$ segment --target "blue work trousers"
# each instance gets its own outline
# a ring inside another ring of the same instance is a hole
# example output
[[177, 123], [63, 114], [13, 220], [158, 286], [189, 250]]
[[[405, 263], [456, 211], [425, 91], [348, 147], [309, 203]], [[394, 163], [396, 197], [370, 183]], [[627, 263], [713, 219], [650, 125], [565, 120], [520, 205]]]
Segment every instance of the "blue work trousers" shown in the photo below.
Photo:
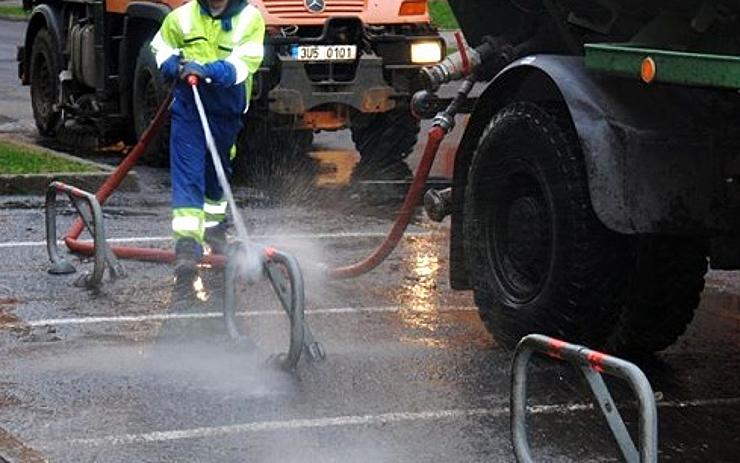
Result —
[[[184, 115], [173, 112], [171, 122], [170, 147], [170, 162], [172, 187], [173, 231], [176, 239], [187, 237], [194, 238], [198, 243], [203, 243], [204, 231], [209, 219], [204, 210], [204, 204], [207, 210], [209, 205], [222, 203], [225, 214], [225, 203], [223, 199], [223, 192], [219, 183], [212, 160], [207, 148], [204, 132], [199, 118], [190, 114]], [[218, 115], [209, 115], [208, 120], [223, 167], [230, 178], [231, 172], [230, 155], [238, 134], [242, 127], [241, 117], [229, 117]]]

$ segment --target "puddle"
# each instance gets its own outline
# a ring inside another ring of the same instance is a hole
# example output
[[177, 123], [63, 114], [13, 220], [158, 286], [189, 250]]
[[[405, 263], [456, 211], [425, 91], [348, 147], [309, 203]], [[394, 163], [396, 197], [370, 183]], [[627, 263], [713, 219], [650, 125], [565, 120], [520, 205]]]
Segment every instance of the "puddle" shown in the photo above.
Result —
[[359, 160], [359, 156], [356, 151], [348, 150], [323, 150], [311, 153], [311, 157], [319, 162], [319, 174], [315, 181], [315, 185], [319, 187], [338, 187], [347, 186], [350, 182], [353, 170]]

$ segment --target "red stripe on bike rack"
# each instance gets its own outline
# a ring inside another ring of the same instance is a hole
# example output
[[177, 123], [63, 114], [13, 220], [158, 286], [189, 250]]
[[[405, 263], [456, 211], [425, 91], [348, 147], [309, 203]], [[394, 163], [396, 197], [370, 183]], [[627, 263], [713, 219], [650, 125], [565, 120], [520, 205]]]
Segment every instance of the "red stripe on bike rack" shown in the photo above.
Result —
[[558, 359], [562, 359], [561, 353], [562, 349], [567, 343], [563, 341], [555, 339], [549, 340], [548, 349], [548, 355]]
[[604, 372], [603, 361], [606, 356], [606, 354], [596, 351], [590, 351], [587, 355], [587, 359], [591, 365], [594, 370], [598, 372]]

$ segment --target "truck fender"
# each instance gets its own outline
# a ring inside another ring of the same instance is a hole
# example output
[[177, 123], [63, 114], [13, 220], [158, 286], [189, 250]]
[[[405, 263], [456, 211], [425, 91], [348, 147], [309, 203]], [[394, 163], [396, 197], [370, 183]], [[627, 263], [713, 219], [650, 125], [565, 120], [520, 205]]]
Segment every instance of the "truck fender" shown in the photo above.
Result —
[[721, 221], [711, 210], [717, 199], [711, 188], [718, 184], [716, 156], [712, 156], [712, 136], [697, 133], [697, 127], [705, 127], [708, 115], [707, 92], [699, 89], [677, 89], [666, 86], [648, 86], [639, 81], [612, 78], [588, 72], [581, 57], [549, 55], [537, 55], [518, 60], [500, 72], [489, 84], [479, 99], [457, 152], [453, 177], [453, 196], [450, 261], [452, 287], [458, 289], [468, 289], [462, 227], [465, 189], [469, 167], [481, 135], [495, 113], [514, 101], [559, 102], [566, 106], [581, 144], [586, 167], [592, 206], [599, 220], [608, 228], [619, 233], [704, 234], [709, 229], [722, 228]]
[[131, 95], [133, 83], [133, 73], [140, 48], [150, 37], [154, 35], [167, 15], [173, 10], [166, 4], [147, 1], [133, 1], [127, 5], [124, 27], [124, 37], [119, 46], [119, 82], [120, 106], [123, 114], [130, 115], [132, 110], [131, 101]]
[[151, 1], [134, 1], [129, 3], [126, 9], [126, 15], [130, 18], [137, 18], [149, 20], [161, 24], [166, 16], [172, 9], [166, 4], [150, 2]]
[[22, 68], [22, 83], [27, 86], [30, 82], [30, 71], [31, 50], [35, 37], [39, 30], [46, 28], [48, 29], [53, 39], [60, 57], [62, 56], [62, 51], [64, 47], [64, 38], [61, 27], [62, 23], [62, 13], [60, 9], [55, 8], [48, 4], [39, 4], [33, 8], [32, 12], [29, 19], [24, 40]]

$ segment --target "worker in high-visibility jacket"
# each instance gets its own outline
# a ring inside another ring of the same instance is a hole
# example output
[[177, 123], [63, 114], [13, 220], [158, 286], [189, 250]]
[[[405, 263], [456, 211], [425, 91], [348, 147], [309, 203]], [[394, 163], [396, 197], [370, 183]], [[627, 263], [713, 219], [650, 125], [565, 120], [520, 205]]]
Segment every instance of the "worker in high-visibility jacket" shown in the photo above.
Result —
[[192, 74], [199, 78], [199, 90], [224, 168], [230, 173], [230, 160], [235, 153], [235, 140], [242, 127], [242, 115], [247, 111], [254, 74], [263, 60], [265, 24], [260, 11], [245, 0], [198, 0], [186, 3], [169, 13], [151, 43], [160, 70], [166, 81], [178, 80], [174, 90], [174, 100], [171, 107], [170, 160], [172, 187], [172, 225], [175, 241], [175, 274], [178, 280], [193, 280], [197, 275], [197, 265], [203, 254], [203, 244], [208, 243], [214, 251], [221, 252], [225, 243], [225, 215], [227, 205], [218, 181], [211, 158], [208, 154], [204, 135], [192, 92], [185, 79]]

